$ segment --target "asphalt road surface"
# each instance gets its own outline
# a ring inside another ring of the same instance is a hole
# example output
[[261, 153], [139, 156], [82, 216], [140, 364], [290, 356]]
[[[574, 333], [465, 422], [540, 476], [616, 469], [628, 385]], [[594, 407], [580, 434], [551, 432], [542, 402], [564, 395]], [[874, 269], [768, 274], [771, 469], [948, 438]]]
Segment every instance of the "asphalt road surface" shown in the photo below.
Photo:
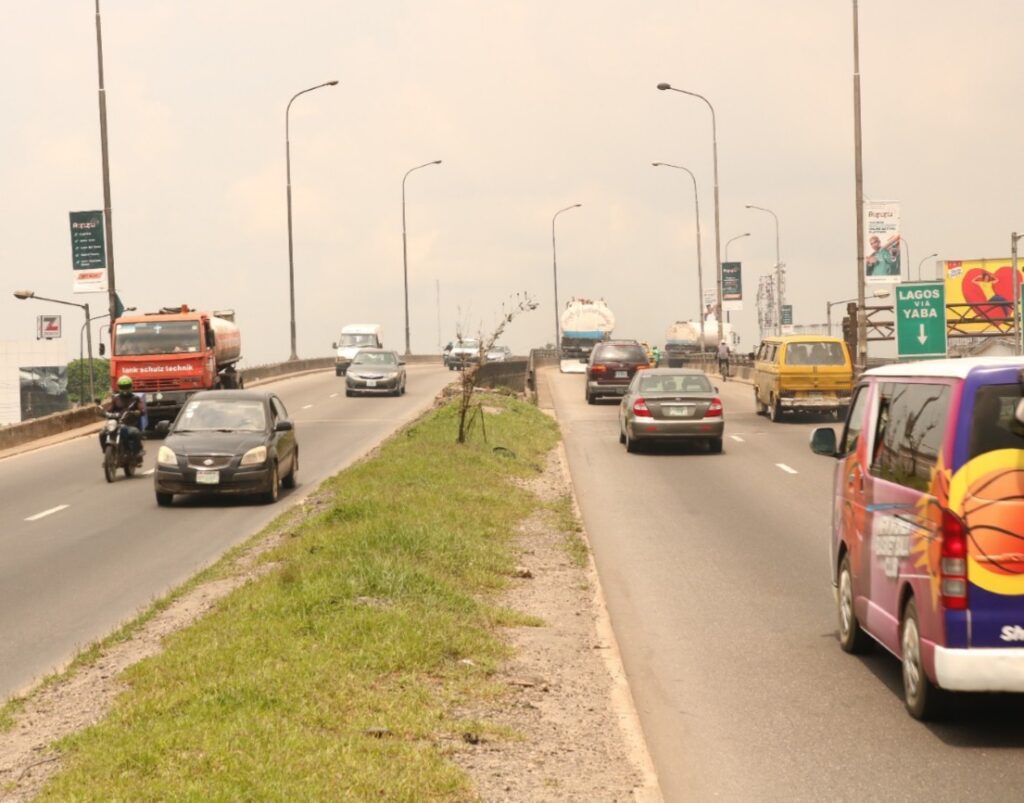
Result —
[[563, 434], [573, 479], [637, 709], [666, 800], [1019, 800], [1024, 794], [1024, 696], [963, 696], [946, 722], [926, 725], [912, 720], [903, 710], [899, 662], [879, 648], [864, 658], [847, 655], [838, 646], [828, 563], [833, 461], [809, 452], [808, 431], [826, 422], [790, 421], [774, 424], [754, 413], [752, 388], [740, 382], [719, 383], [726, 414], [725, 454], [715, 456], [698, 448], [664, 447], [629, 455], [618, 442], [617, 401], [586, 405], [581, 375], [565, 375], [545, 371]]
[[344, 381], [330, 370], [263, 385], [280, 395], [295, 423], [301, 457], [297, 489], [284, 491], [277, 505], [233, 498], [206, 500], [178, 496], [172, 509], [157, 508], [151, 476], [159, 441], [149, 440], [142, 476], [105, 483], [96, 435], [0, 460], [0, 486], [4, 503], [0, 506], [0, 701], [28, 687], [33, 681], [67, 663], [81, 647], [104, 636], [156, 598], [195, 574], [313, 490], [318, 483], [372, 448], [393, 431], [428, 408], [452, 375], [440, 366], [409, 365], [407, 394], [402, 397], [344, 397]]

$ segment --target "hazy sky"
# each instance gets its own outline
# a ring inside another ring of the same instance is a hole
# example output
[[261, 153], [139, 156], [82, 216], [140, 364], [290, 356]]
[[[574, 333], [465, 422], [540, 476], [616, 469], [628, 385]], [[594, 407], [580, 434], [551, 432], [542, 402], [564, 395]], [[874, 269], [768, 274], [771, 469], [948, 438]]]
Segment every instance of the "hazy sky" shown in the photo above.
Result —
[[[304, 95], [291, 108], [291, 142], [299, 356], [324, 356], [345, 322], [381, 322], [386, 346], [403, 347], [401, 181], [408, 168], [438, 158], [444, 163], [411, 174], [406, 185], [412, 351], [438, 349], [438, 281], [443, 342], [461, 321], [467, 330], [490, 329], [509, 294], [527, 290], [542, 306], [512, 324], [505, 341], [518, 353], [553, 338], [551, 217], [559, 208], [581, 202], [557, 223], [559, 296], [603, 296], [617, 315], [616, 334], [661, 342], [671, 321], [697, 315], [694, 195], [686, 173], [649, 166], [655, 160], [692, 168], [699, 182], [705, 282], [714, 278], [711, 122], [700, 100], [654, 88], [661, 80], [706, 95], [717, 112], [722, 241], [749, 231], [728, 253], [744, 265], [745, 309], [734, 316], [746, 350], [756, 339], [756, 277], [771, 270], [775, 257], [774, 221], [745, 203], [776, 211], [796, 324], [823, 322], [826, 302], [856, 294], [851, 0], [650, 0], [639, 4], [598, 0], [444, 0], [358, 3], [321, 0], [102, 0], [116, 268], [121, 299], [144, 310], [180, 303], [237, 310], [246, 365], [282, 360], [289, 351], [284, 112], [293, 93], [334, 78], [340, 85]], [[1011, 230], [1024, 230], [1020, 193], [1022, 108], [1019, 48], [1024, 6], [1019, 0], [860, 0], [865, 195], [872, 200], [900, 200], [911, 268], [933, 251], [945, 259], [1006, 256]], [[37, 313], [62, 312], [76, 353], [80, 311], [10, 296], [18, 287], [106, 310], [103, 295], [72, 296], [68, 211], [102, 208], [93, 0], [7, 1], [0, 30], [4, 120], [0, 128], [0, 214], [0, 340], [32, 339]]]

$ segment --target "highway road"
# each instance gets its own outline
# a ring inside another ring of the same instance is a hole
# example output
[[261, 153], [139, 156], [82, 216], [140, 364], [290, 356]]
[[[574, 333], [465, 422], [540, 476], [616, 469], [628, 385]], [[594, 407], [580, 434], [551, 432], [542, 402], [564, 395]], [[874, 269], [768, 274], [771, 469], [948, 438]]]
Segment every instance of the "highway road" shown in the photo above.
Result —
[[754, 413], [751, 386], [735, 381], [720, 385], [726, 416], [725, 454], [713, 456], [699, 449], [665, 448], [629, 455], [618, 441], [617, 400], [589, 407], [584, 401], [583, 376], [545, 371], [563, 434], [575, 488], [643, 729], [666, 800], [887, 800], [926, 797], [931, 800], [1017, 800], [1024, 785], [1024, 699], [1011, 696], [961, 697], [947, 722], [925, 725], [912, 720], [903, 710], [899, 663], [880, 649], [865, 657], [848, 656], [838, 646], [828, 563], [833, 461], [810, 453], [808, 431], [821, 423], [789, 422], [774, 424]]
[[[82, 646], [103, 637], [155, 599], [196, 573], [316, 488], [317, 483], [358, 458], [407, 421], [430, 407], [438, 392], [453, 376], [439, 365], [409, 365], [407, 394], [402, 397], [345, 398], [343, 381], [331, 371], [308, 374], [262, 386], [279, 394], [295, 422], [301, 457], [297, 489], [283, 492], [278, 505], [236, 499], [208, 500], [176, 496], [174, 508], [157, 508], [151, 475], [105, 483], [97, 438], [91, 435], [0, 461], [0, 486], [4, 500], [0, 510], [0, 701], [22, 690], [43, 675], [65, 664]], [[143, 472], [152, 471], [159, 441], [150, 440]]]

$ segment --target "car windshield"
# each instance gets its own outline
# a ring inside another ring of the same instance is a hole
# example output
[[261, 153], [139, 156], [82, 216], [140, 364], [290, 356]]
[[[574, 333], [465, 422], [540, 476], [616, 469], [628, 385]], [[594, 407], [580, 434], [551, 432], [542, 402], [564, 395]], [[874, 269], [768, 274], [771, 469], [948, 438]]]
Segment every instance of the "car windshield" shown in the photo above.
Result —
[[711, 393], [713, 389], [710, 382], [706, 376], [693, 374], [685, 375], [646, 375], [646, 371], [641, 373], [639, 388], [640, 393], [655, 393], [659, 392], [674, 393]]
[[236, 400], [216, 399], [192, 400], [187, 403], [175, 425], [174, 431], [264, 431], [266, 427], [266, 416], [262, 401], [255, 399]]
[[397, 365], [398, 361], [396, 355], [392, 352], [359, 352], [353, 360], [353, 365], [370, 365], [379, 366], [377, 365], [392, 366]]
[[594, 352], [594, 358], [595, 362], [646, 362], [647, 358], [642, 348], [638, 345], [607, 345], [601, 347]]
[[459, 342], [456, 346], [456, 348], [465, 349], [478, 349], [480, 344], [478, 340], [471, 339], [467, 339]]
[[376, 342], [376, 336], [371, 333], [347, 333], [340, 335], [339, 346], [345, 347], [378, 345]]
[[198, 321], [160, 321], [152, 322], [120, 323], [115, 325], [114, 352], [118, 356], [149, 355], [179, 353], [197, 353], [200, 347], [200, 330]]
[[790, 343], [786, 350], [786, 365], [839, 366], [846, 365], [842, 347], [839, 343], [831, 342], [805, 342], [801, 343]]
[[979, 387], [975, 395], [970, 440], [970, 458], [992, 451], [1003, 449], [1024, 449], [1024, 428], [1016, 421], [1014, 413], [1021, 396], [1020, 386], [1016, 384], [990, 385]]

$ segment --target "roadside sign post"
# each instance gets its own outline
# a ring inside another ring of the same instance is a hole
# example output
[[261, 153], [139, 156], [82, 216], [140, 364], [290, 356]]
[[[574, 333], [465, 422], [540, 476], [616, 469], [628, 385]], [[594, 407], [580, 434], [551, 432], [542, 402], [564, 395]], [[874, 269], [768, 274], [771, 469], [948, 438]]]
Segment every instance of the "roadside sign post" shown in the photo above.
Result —
[[944, 282], [919, 282], [896, 285], [896, 337], [899, 358], [943, 358], [947, 356], [947, 328]]

